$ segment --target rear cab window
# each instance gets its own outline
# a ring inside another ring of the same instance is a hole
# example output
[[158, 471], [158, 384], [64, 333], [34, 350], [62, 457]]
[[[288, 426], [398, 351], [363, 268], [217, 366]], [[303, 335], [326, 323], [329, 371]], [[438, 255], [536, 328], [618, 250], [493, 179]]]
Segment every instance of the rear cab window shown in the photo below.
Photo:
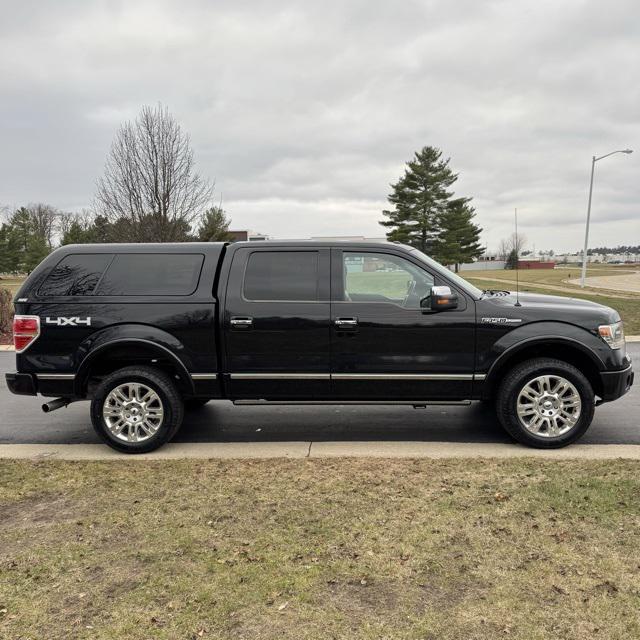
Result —
[[243, 296], [245, 300], [257, 302], [264, 301], [315, 302], [319, 300], [319, 283], [318, 264], [319, 256], [317, 251], [259, 251], [250, 254], [246, 267], [243, 286]]

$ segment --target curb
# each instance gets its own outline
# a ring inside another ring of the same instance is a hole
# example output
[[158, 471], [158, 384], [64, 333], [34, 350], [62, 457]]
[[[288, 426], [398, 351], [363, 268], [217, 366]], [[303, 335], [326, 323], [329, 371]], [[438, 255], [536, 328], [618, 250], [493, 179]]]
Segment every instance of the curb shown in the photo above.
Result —
[[418, 458], [441, 459], [461, 458], [465, 459], [492, 458], [508, 459], [515, 458], [604, 460], [617, 459], [640, 460], [640, 445], [586, 445], [575, 444], [563, 449], [546, 450], [534, 449], [511, 443], [390, 442], [303, 442], [197, 443], [178, 443], [166, 445], [159, 450], [148, 454], [133, 455], [121, 454], [102, 444], [0, 444], [0, 459], [92, 461], [132, 461], [199, 459], [262, 459], [285, 458], [291, 459], [320, 458], [381, 458], [414, 459]]

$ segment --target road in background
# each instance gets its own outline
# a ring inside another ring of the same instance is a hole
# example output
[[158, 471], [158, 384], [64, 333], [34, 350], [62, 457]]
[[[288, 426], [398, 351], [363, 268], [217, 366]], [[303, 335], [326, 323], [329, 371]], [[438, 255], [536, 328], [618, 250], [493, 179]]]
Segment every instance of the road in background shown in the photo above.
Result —
[[[186, 414], [183, 426], [175, 442], [237, 442], [346, 441], [509, 442], [491, 410], [474, 402], [471, 407], [433, 406], [423, 409], [401, 406], [235, 406], [227, 401], [213, 401], [200, 410]], [[40, 397], [16, 396], [7, 391], [3, 372], [14, 370], [15, 354], [2, 352], [0, 359], [0, 443], [99, 443], [90, 423], [88, 402], [79, 402], [45, 415], [40, 408], [43, 401]], [[630, 392], [620, 400], [597, 408], [592, 426], [580, 442], [584, 444], [640, 444], [640, 384], [636, 383]], [[635, 361], [640, 363], [640, 343], [633, 343], [626, 346]]]

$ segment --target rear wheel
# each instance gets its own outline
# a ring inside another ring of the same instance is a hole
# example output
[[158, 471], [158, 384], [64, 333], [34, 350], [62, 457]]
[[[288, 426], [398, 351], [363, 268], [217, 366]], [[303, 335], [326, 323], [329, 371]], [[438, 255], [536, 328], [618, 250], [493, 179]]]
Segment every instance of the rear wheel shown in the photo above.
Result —
[[503, 379], [497, 394], [496, 409], [501, 424], [510, 435], [523, 444], [539, 448], [558, 448], [568, 445], [582, 436], [590, 425], [594, 415], [595, 399], [593, 390], [587, 378], [575, 367], [565, 362], [549, 358], [538, 358], [523, 362], [515, 367]]
[[125, 453], [143, 453], [153, 451], [171, 439], [180, 427], [183, 417], [183, 405], [182, 400], [171, 378], [163, 372], [149, 367], [127, 367], [116, 371], [104, 378], [97, 388], [91, 404], [91, 418], [95, 431], [112, 448]]

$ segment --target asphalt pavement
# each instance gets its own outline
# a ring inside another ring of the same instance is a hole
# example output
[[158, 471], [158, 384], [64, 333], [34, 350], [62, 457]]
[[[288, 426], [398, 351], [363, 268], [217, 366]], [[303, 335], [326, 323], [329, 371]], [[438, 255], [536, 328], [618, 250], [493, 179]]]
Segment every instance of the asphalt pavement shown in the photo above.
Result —
[[[470, 407], [436, 406], [419, 409], [403, 406], [235, 406], [226, 401], [212, 401], [201, 409], [186, 414], [183, 426], [174, 441], [179, 443], [214, 442], [232, 443], [261, 442], [337, 442], [341, 441], [495, 443], [509, 442], [491, 409], [474, 402]], [[90, 424], [88, 402], [79, 402], [45, 415], [41, 410], [42, 398], [16, 396], [8, 392], [3, 372], [15, 370], [15, 354], [2, 351], [0, 357], [0, 444], [75, 444], [100, 442]], [[580, 444], [640, 444], [640, 384], [636, 383], [629, 393], [617, 401], [598, 407], [591, 427]], [[640, 343], [631, 343], [626, 346], [636, 363], [640, 362]]]

